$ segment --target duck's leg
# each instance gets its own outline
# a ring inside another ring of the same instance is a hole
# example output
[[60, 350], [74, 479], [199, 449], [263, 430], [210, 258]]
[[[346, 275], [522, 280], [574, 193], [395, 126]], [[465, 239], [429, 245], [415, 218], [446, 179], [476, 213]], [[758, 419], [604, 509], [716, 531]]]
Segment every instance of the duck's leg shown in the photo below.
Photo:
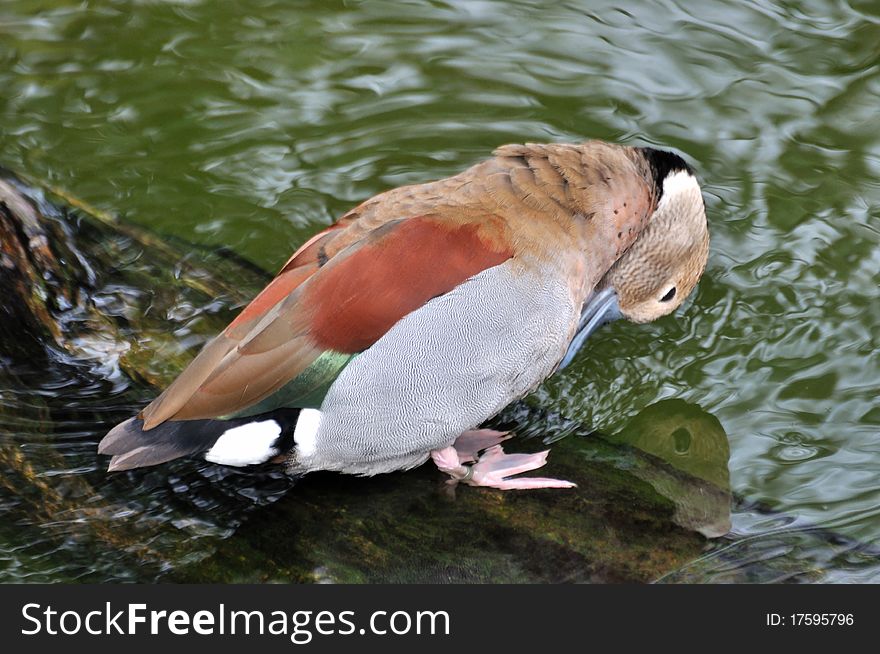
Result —
[[[509, 437], [507, 433], [490, 430], [475, 430], [464, 433], [452, 446], [431, 452], [432, 458], [439, 469], [452, 477], [451, 483], [463, 482], [473, 486], [491, 487], [503, 490], [547, 488], [567, 488], [576, 487], [574, 483], [562, 480], [537, 477], [512, 479], [508, 477], [540, 468], [545, 464], [549, 450], [533, 454], [505, 454], [499, 443]], [[487, 444], [488, 447], [482, 455], [477, 455]], [[463, 465], [473, 461], [472, 465]]]
[[476, 429], [463, 432], [456, 440], [452, 446], [432, 452], [432, 458], [439, 469], [452, 477], [450, 483], [454, 484], [470, 475], [470, 467], [463, 464], [477, 462], [480, 452], [498, 444], [512, 437], [509, 433], [490, 429]]

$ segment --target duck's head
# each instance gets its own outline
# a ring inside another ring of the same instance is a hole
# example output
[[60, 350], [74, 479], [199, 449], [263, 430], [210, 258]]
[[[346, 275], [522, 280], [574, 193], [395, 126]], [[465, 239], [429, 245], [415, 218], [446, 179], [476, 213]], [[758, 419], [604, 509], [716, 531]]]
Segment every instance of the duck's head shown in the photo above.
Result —
[[604, 275], [584, 304], [577, 332], [560, 366], [567, 365], [584, 342], [599, 326], [616, 319], [624, 318], [637, 323], [647, 323], [670, 313], [681, 305], [694, 289], [706, 266], [709, 247], [708, 225], [701, 190], [692, 169], [677, 155], [649, 148], [640, 148], [636, 151], [648, 162], [660, 195], [659, 199], [646, 227], [631, 246]]
[[653, 150], [648, 150], [648, 160], [656, 162], [654, 169], [663, 174], [660, 198], [647, 226], [630, 248], [611, 268], [596, 288], [597, 293], [609, 288], [616, 295], [618, 308], [623, 317], [637, 323], [649, 322], [672, 312], [688, 297], [701, 277], [707, 262], [709, 243], [708, 225], [700, 188], [692, 170], [677, 155]]

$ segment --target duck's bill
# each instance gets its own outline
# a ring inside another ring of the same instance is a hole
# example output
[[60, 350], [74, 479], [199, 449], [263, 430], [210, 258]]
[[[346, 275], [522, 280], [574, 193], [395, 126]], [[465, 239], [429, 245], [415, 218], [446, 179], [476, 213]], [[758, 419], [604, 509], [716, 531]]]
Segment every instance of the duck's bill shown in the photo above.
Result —
[[619, 307], [617, 295], [613, 289], [607, 288], [591, 295], [584, 304], [576, 333], [569, 346], [567, 351], [560, 364], [558, 369], [563, 369], [570, 363], [589, 337], [602, 325], [622, 317]]

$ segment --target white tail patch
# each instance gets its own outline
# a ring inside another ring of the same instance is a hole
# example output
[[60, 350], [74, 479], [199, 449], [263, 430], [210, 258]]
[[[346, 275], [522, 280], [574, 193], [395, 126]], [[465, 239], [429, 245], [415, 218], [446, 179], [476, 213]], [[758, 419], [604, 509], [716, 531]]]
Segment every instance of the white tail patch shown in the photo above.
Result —
[[299, 414], [294, 433], [294, 439], [298, 454], [302, 456], [308, 456], [314, 453], [317, 447], [316, 436], [321, 422], [322, 416], [319, 410], [306, 408], [301, 410]]
[[264, 462], [279, 453], [273, 445], [278, 439], [282, 430], [278, 422], [274, 420], [266, 420], [246, 424], [226, 430], [205, 455], [205, 459], [211, 462], [231, 466], [246, 466]]

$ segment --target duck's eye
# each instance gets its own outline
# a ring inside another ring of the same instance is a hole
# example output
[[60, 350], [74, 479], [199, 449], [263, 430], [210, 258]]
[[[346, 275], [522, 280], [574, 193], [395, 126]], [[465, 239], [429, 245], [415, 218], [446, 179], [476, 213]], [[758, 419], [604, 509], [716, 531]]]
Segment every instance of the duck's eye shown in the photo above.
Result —
[[687, 454], [691, 445], [691, 434], [685, 427], [680, 427], [671, 434], [673, 441], [674, 450], [676, 454], [683, 455]]
[[671, 300], [675, 297], [676, 293], [676, 287], [672, 287], [667, 292], [660, 300], [660, 302], [667, 302]]

